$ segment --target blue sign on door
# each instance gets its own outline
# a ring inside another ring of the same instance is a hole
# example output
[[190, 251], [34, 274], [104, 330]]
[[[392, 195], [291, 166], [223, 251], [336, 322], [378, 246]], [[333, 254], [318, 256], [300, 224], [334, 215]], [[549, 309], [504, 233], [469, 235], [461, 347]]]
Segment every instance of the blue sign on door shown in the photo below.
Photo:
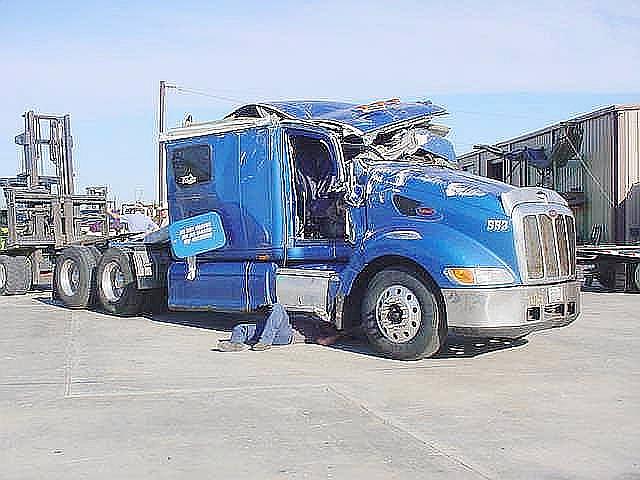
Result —
[[185, 258], [221, 248], [226, 244], [226, 238], [221, 219], [219, 215], [215, 212], [208, 213], [189, 218], [173, 223], [169, 226], [169, 234], [174, 255], [178, 258]]

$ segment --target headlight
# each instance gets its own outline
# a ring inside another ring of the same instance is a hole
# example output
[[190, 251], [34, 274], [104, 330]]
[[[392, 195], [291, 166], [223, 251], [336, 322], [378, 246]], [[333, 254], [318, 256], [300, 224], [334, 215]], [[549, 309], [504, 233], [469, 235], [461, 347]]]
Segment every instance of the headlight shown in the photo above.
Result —
[[493, 285], [499, 285], [512, 284], [515, 280], [512, 274], [508, 269], [492, 267], [477, 267], [473, 268], [461, 267], [451, 267], [444, 270], [444, 274], [452, 281], [459, 284], [469, 286], [474, 285], [478, 286]]

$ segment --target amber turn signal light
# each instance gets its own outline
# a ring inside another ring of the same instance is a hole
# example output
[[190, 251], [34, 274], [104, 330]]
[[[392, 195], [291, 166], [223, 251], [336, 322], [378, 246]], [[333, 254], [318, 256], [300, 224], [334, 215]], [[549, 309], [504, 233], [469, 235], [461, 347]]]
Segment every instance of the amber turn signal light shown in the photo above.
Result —
[[458, 282], [462, 284], [467, 284], [471, 285], [475, 283], [474, 274], [473, 269], [467, 268], [449, 268], [448, 271], [449, 275]]

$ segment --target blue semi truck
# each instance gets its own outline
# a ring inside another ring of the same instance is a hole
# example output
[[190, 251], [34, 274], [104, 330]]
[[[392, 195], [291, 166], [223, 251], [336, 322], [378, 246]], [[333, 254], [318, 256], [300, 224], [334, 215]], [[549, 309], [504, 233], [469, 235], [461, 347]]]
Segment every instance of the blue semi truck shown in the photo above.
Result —
[[541, 188], [518, 188], [459, 170], [451, 143], [445, 137], [449, 129], [436, 121], [446, 110], [429, 102], [404, 103], [394, 99], [365, 105], [320, 101], [293, 101], [243, 105], [222, 120], [188, 125], [168, 131], [160, 139], [166, 154], [166, 177], [171, 227], [138, 241], [111, 242], [108, 246], [72, 247], [62, 252], [55, 263], [55, 294], [70, 307], [83, 308], [97, 302], [107, 311], [120, 315], [136, 315], [146, 305], [166, 304], [170, 310], [250, 312], [277, 301], [293, 312], [305, 312], [345, 330], [360, 326], [375, 349], [395, 359], [418, 359], [436, 354], [449, 332], [465, 336], [518, 338], [537, 330], [568, 325], [580, 314], [580, 292], [576, 277], [575, 222], [566, 201], [556, 192]]

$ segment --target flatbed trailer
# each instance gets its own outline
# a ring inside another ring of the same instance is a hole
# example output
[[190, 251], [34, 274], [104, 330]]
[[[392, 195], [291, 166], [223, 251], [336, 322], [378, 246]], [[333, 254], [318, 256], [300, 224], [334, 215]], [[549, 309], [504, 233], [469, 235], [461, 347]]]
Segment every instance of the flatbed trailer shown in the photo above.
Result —
[[640, 245], [615, 245], [585, 245], [577, 247], [577, 257], [578, 263], [586, 267], [585, 272], [585, 284], [589, 287], [595, 277], [605, 289], [621, 292], [640, 292]]

